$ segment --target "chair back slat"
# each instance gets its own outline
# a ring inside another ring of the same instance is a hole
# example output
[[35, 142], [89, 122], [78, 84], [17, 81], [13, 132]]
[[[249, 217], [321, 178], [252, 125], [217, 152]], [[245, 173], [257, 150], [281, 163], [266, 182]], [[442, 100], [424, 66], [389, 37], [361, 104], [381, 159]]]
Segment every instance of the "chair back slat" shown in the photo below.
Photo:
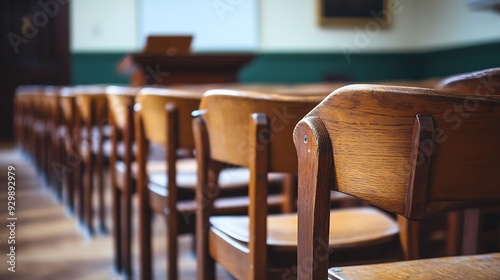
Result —
[[110, 86], [106, 88], [107, 99], [108, 101], [109, 116], [111, 121], [118, 129], [123, 130], [127, 127], [127, 119], [129, 110], [133, 105], [137, 94], [140, 89], [133, 87], [126, 87]]
[[166, 106], [171, 103], [176, 107], [178, 114], [178, 118], [177, 122], [178, 128], [177, 142], [178, 148], [194, 149], [194, 142], [192, 128], [192, 120], [191, 113], [198, 109], [203, 92], [178, 90], [163, 88], [143, 88], [135, 100], [141, 106], [141, 116], [144, 128], [144, 135], [147, 140], [156, 144], [164, 146], [167, 139], [166, 126]]
[[95, 126], [99, 126], [104, 125], [103, 121], [107, 120], [107, 100], [105, 91], [106, 87], [102, 86], [81, 86], [73, 88], [73, 91], [76, 97], [76, 104], [80, 114], [82, 121], [88, 125]]
[[297, 157], [289, 151], [294, 151], [292, 136], [293, 128], [300, 119], [324, 98], [324, 96], [309, 96], [289, 95], [231, 90], [213, 90], [205, 93], [200, 106], [200, 111], [207, 128], [209, 137], [211, 158], [223, 162], [248, 167], [251, 148], [249, 141], [250, 116], [254, 113], [264, 113], [267, 117], [270, 125], [269, 129], [259, 133], [270, 142], [269, 172], [297, 172]]

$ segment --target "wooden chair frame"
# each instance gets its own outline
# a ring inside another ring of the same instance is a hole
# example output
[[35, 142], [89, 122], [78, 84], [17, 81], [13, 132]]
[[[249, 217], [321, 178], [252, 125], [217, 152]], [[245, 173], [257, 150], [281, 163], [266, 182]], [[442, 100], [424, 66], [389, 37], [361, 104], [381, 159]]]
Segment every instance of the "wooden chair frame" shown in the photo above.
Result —
[[[460, 94], [439, 92], [426, 89], [358, 85], [343, 88], [333, 93], [296, 125], [294, 136], [299, 162], [299, 196], [303, 199], [299, 200], [299, 250], [298, 254], [299, 272], [298, 279], [327, 279], [328, 261], [318, 257], [327, 253], [327, 248], [323, 245], [329, 236], [325, 221], [329, 218], [328, 205], [325, 194], [331, 188], [359, 197], [373, 204], [410, 219], [421, 219], [427, 215], [449, 209], [479, 205], [483, 206], [494, 204], [499, 199], [498, 194], [492, 195], [490, 178], [478, 180], [478, 191], [490, 192], [488, 196], [466, 192], [471, 198], [465, 199], [465, 193], [450, 193], [445, 191], [456, 179], [439, 190], [434, 188], [437, 182], [443, 183], [444, 175], [437, 176], [431, 166], [442, 166], [445, 161], [442, 156], [434, 160], [436, 148], [436, 135], [442, 135], [443, 129], [447, 129], [453, 140], [449, 140], [448, 146], [441, 144], [440, 149], [450, 149], [460, 133], [454, 132], [448, 124], [440, 118], [438, 127], [433, 115], [424, 112], [415, 114], [412, 138], [407, 143], [411, 145], [408, 157], [408, 184], [406, 189], [398, 189], [398, 193], [377, 192], [374, 186], [370, 197], [354, 187], [349, 187], [345, 178], [339, 178], [335, 171], [339, 167], [334, 165], [334, 148], [331, 137], [343, 137], [340, 143], [345, 143], [347, 136], [329, 131], [323, 119], [328, 119], [330, 128], [341, 115], [336, 115], [335, 111], [356, 104], [358, 110], [364, 113], [367, 107], [361, 107], [361, 103], [373, 97], [382, 106], [394, 102], [411, 109], [410, 113], [423, 105], [413, 108], [409, 103], [418, 95], [435, 100], [434, 108], [429, 108], [425, 111], [440, 110], [446, 104], [452, 106], [454, 102], [464, 101]], [[500, 115], [499, 106], [488, 99], [477, 97], [473, 100], [486, 108], [477, 113], [487, 116]], [[488, 174], [494, 174], [489, 166], [493, 158], [489, 156], [479, 165], [485, 169], [475, 166], [465, 173], [482, 177], [473, 171], [483, 170]], [[384, 199], [388, 194], [397, 197], [406, 197], [405, 201], [389, 201]], [[466, 124], [466, 133], [471, 129], [471, 124]], [[346, 175], [345, 170], [339, 176], [350, 176], [354, 178], [352, 174]], [[487, 127], [500, 125], [492, 121]], [[457, 174], [455, 170], [443, 170], [452, 174]], [[470, 147], [463, 143], [458, 142], [461, 147]], [[500, 138], [497, 132], [492, 132], [496, 138]], [[476, 135], [485, 138], [484, 132]], [[384, 177], [380, 177], [376, 184], [379, 184]], [[500, 153], [498, 149], [493, 154]], [[444, 198], [443, 191], [448, 197]], [[376, 122], [375, 118], [369, 121]], [[470, 151], [466, 156], [471, 156]], [[343, 118], [340, 122], [346, 122]]]

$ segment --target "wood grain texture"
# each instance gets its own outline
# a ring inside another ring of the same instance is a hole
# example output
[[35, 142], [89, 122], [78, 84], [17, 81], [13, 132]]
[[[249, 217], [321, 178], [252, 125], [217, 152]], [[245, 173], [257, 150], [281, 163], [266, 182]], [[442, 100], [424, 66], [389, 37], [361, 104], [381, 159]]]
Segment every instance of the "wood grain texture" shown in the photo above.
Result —
[[127, 126], [127, 113], [128, 108], [133, 106], [135, 99], [135, 97], [140, 89], [138, 88], [128, 87], [108, 86], [105, 91], [107, 98], [110, 121], [121, 130], [125, 130]]
[[[114, 228], [113, 232], [115, 268], [126, 276], [133, 276], [133, 271], [131, 259], [132, 255], [132, 197], [134, 193], [135, 181], [136, 176], [132, 176], [132, 161], [135, 156], [132, 147], [134, 143], [134, 139], [133, 106], [138, 88], [107, 86], [106, 91], [110, 124], [113, 132], [111, 137], [112, 145], [112, 152], [109, 160], [113, 207], [113, 222]], [[118, 161], [118, 149], [119, 145], [122, 149], [120, 155], [120, 161]], [[122, 169], [117, 168], [119, 165]]]
[[389, 263], [385, 264], [333, 268], [329, 270], [329, 279], [347, 280], [352, 279], [360, 280], [367, 279], [462, 279], [496, 279], [500, 278], [500, 253], [493, 254], [431, 259]]
[[166, 126], [166, 116], [165, 106], [170, 103], [176, 104], [178, 113], [178, 126], [179, 132], [177, 138], [179, 148], [185, 148], [194, 149], [194, 143], [191, 125], [192, 118], [190, 113], [198, 108], [203, 92], [176, 90], [163, 88], [143, 88], [137, 97], [137, 103], [149, 109], [142, 111], [142, 116], [144, 125], [145, 137], [150, 141], [163, 146], [167, 143], [166, 134], [162, 132]]
[[[270, 128], [269, 134], [270, 144], [269, 149], [270, 153], [269, 172], [297, 172], [297, 159], [291, 156], [290, 151], [294, 150], [293, 142], [291, 136], [295, 123], [322, 100], [325, 96], [311, 96], [289, 95], [238, 91], [220, 90], [212, 90], [205, 94], [200, 106], [209, 133], [211, 157], [216, 160], [242, 166], [248, 166], [251, 150], [248, 138], [249, 132], [249, 126], [248, 117], [253, 113], [263, 113], [269, 118]], [[222, 133], [225, 131], [231, 131], [231, 133]]]
[[494, 96], [500, 94], [500, 68], [492, 68], [479, 71], [451, 76], [443, 79], [437, 86], [436, 88], [442, 90], [458, 92], [473, 96]]
[[[459, 93], [412, 88], [362, 85], [354, 85], [339, 89], [332, 94], [308, 115], [320, 117], [326, 125], [332, 142], [335, 171], [335, 183], [336, 189], [370, 202], [377, 200], [377, 205], [390, 211], [404, 215], [405, 203], [410, 171], [410, 156], [414, 119], [417, 114], [427, 114], [433, 117], [437, 131], [432, 140], [437, 143], [435, 151], [419, 151], [432, 152], [431, 173], [427, 198], [429, 202], [426, 208], [426, 214], [455, 205], [461, 200], [465, 203], [492, 201], [500, 198], [500, 193], [495, 182], [500, 178], [500, 174], [497, 169], [500, 152], [497, 143], [500, 138], [500, 108], [498, 103], [486, 97], [461, 98]], [[459, 187], [461, 192], [453, 191]]]
[[[398, 227], [392, 218], [386, 215], [381, 215], [375, 208], [365, 207], [355, 207], [330, 211], [330, 223], [325, 223], [330, 232], [328, 240], [324, 244], [328, 244], [327, 248], [338, 250], [379, 244], [392, 239], [398, 232]], [[266, 244], [273, 250], [294, 252], [297, 250], [298, 238], [298, 217], [296, 213], [288, 214], [274, 214], [266, 216], [267, 222], [267, 237]], [[240, 242], [249, 243], [250, 239], [250, 217], [246, 216], [221, 216], [219, 217], [211, 217], [210, 222], [213, 227], [223, 232], [227, 235]]]
[[[198, 203], [203, 203], [198, 212], [198, 245], [203, 247], [203, 251], [198, 254], [198, 265], [203, 268], [198, 275], [198, 279], [213, 279], [213, 261], [227, 268], [236, 278], [247, 279], [264, 279], [277, 271], [283, 272], [296, 264], [294, 258], [288, 258], [290, 252], [289, 247], [296, 248], [296, 242], [290, 245], [290, 236], [277, 234], [271, 236], [280, 240], [283, 246], [273, 254], [272, 258], [282, 260], [281, 266], [272, 265], [267, 255], [272, 247], [268, 245], [269, 237], [267, 209], [262, 204], [267, 194], [267, 173], [272, 172], [280, 172], [297, 173], [297, 160], [293, 155], [292, 129], [300, 118], [323, 98], [328, 91], [323, 88], [313, 95], [314, 90], [273, 92], [277, 89], [267, 91], [253, 92], [238, 90], [211, 90], [204, 95], [198, 113], [199, 117], [194, 121], [194, 129], [197, 135], [197, 152], [201, 151], [198, 162], [207, 166], [205, 170], [220, 163], [237, 165], [249, 168], [251, 173], [249, 190], [250, 204], [248, 217], [231, 218], [227, 217], [213, 218], [214, 223], [210, 229], [209, 217], [214, 214], [213, 207], [213, 197], [210, 192], [211, 183], [209, 173], [201, 171], [199, 178], [202, 178], [197, 189]], [[282, 221], [280, 230], [297, 229], [297, 220], [295, 215], [295, 219], [271, 219], [272, 222]], [[245, 258], [245, 264], [233, 264], [228, 260]], [[325, 199], [326, 205], [330, 206], [330, 192], [327, 188]], [[293, 231], [289, 231], [289, 235], [294, 235]], [[325, 253], [328, 259], [328, 247]], [[326, 278], [326, 266], [324, 272]]]
[[[500, 94], [500, 68], [492, 68], [479, 71], [451, 76], [443, 79], [436, 87], [442, 90], [459, 92], [466, 96], [489, 96], [496, 99]], [[479, 224], [483, 215], [479, 214], [471, 216], [456, 212], [450, 214], [448, 218], [449, 228], [447, 248], [448, 255], [458, 255], [461, 250], [463, 254], [477, 254], [479, 240], [478, 238]], [[463, 238], [463, 244], [460, 244], [461, 233], [462, 229], [462, 223], [465, 223]], [[472, 217], [472, 222], [466, 220]], [[462, 221], [464, 218], [466, 221]]]
[[[304, 274], [298, 276], [302, 279], [324, 279], [327, 260], [318, 258], [313, 248], [326, 239], [325, 231], [318, 224], [327, 220], [327, 205], [314, 203], [321, 200], [321, 193], [328, 187], [352, 195], [407, 218], [419, 219], [436, 212], [453, 207], [486, 206], [500, 202], [497, 181], [500, 149], [498, 148], [500, 103], [486, 96], [465, 96], [461, 93], [439, 91], [428, 89], [388, 86], [364, 85], [351, 85], [335, 91], [305, 117], [296, 127], [294, 138], [300, 160], [299, 184], [304, 190], [305, 200], [299, 201], [299, 223], [305, 223], [304, 229], [299, 228], [299, 263], [313, 259], [313, 265], [307, 264]], [[412, 245], [408, 238], [412, 227], [405, 226], [402, 236], [403, 247], [408, 251]], [[316, 152], [323, 148], [322, 161]], [[311, 149], [307, 144], [309, 138], [314, 140]], [[405, 252], [407, 258], [411, 258], [411, 253]], [[331, 150], [326, 148], [331, 142]]]

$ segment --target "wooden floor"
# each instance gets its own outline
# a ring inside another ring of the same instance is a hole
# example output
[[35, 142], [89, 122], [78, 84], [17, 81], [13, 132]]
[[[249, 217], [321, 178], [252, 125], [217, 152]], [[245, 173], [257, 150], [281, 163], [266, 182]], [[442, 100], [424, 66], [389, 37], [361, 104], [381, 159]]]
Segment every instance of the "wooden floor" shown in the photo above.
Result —
[[[51, 191], [45, 186], [31, 164], [9, 145], [0, 145], [0, 279], [65, 279], [80, 280], [121, 279], [112, 269], [112, 240], [110, 234], [99, 234], [91, 238], [84, 236], [75, 217], [68, 215], [63, 206], [53, 198]], [[7, 262], [9, 245], [7, 241], [10, 231], [7, 227], [8, 222], [7, 209], [7, 168], [10, 164], [16, 168], [16, 220], [15, 250], [16, 262], [15, 273], [8, 271], [9, 264]], [[154, 223], [154, 269], [155, 279], [165, 279], [166, 271], [165, 223], [162, 218], [155, 218]], [[181, 252], [180, 261], [180, 279], [195, 279], [196, 273], [196, 261], [191, 249], [192, 236], [184, 236], [179, 239]], [[134, 243], [134, 251], [135, 275], [138, 271], [137, 242]], [[222, 269], [217, 268], [218, 279], [232, 279]], [[108, 194], [107, 201], [110, 206], [110, 198]]]

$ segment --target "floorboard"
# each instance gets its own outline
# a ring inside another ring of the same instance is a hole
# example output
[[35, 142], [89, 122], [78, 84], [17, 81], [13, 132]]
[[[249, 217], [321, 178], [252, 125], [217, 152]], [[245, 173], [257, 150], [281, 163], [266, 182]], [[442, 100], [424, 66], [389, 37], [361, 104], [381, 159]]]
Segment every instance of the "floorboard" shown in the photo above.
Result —
[[[50, 279], [75, 280], [122, 279], [119, 275], [115, 274], [112, 268], [112, 240], [110, 234], [98, 234], [91, 238], [84, 235], [75, 217], [68, 214], [66, 210], [54, 197], [41, 178], [36, 172], [30, 162], [9, 145], [0, 145], [0, 279]], [[16, 243], [16, 261], [15, 272], [9, 271], [7, 262], [9, 245], [7, 241], [10, 231], [7, 227], [8, 222], [7, 209], [7, 167], [12, 164], [16, 170]], [[162, 218], [154, 218], [153, 228], [154, 236], [154, 279], [165, 279], [166, 269], [165, 223]], [[196, 261], [191, 249], [192, 237], [188, 235], [179, 238], [180, 248], [180, 279], [195, 279], [196, 273]], [[137, 241], [134, 245], [134, 260], [135, 274], [138, 273]], [[218, 279], [232, 279], [219, 266], [218, 271]], [[108, 190], [106, 199], [108, 207], [107, 212], [109, 218], [111, 201]], [[110, 220], [107, 225], [112, 225]]]

